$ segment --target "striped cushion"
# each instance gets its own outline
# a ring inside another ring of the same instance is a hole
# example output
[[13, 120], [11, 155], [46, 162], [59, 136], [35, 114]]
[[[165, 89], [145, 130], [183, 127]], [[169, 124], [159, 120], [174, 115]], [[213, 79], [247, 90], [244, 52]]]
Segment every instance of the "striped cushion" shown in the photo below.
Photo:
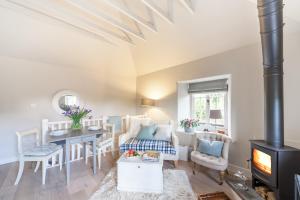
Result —
[[176, 153], [176, 151], [174, 147], [171, 143], [171, 142], [159, 140], [140, 140], [136, 138], [132, 138], [130, 139], [120, 146], [120, 151], [123, 152], [128, 151], [126, 150], [132, 149], [138, 151], [145, 151], [149, 150], [158, 151], [165, 154], [170, 154], [175, 155]]
[[55, 145], [57, 144], [49, 143], [51, 144], [45, 145], [37, 146], [31, 149], [24, 152], [23, 153], [24, 156], [46, 156], [55, 152], [63, 148], [59, 145]]

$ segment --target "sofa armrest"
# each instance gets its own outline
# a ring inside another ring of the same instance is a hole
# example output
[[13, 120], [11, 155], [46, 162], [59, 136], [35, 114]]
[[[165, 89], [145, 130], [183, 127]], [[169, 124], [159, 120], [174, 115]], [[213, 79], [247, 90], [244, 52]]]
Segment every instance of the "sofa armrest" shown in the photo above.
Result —
[[130, 134], [128, 133], [123, 133], [125, 134], [121, 134], [119, 137], [119, 146], [120, 146], [126, 142], [126, 141], [130, 139]]
[[172, 135], [172, 144], [173, 144], [175, 148], [179, 148], [179, 140], [177, 135], [173, 134]]

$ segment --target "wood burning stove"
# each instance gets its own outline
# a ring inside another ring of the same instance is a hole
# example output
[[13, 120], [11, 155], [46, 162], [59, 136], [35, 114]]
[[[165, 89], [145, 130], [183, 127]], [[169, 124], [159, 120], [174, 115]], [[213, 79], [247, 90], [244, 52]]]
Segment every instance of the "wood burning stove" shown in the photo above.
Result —
[[264, 185], [274, 192], [277, 199], [287, 200], [294, 199], [294, 175], [300, 172], [300, 150], [292, 147], [286, 146], [279, 148], [269, 145], [263, 140], [251, 140], [251, 161], [252, 183], [253, 188]]
[[264, 69], [265, 117], [265, 140], [251, 140], [251, 161], [252, 183], [253, 187], [262, 185], [266, 186], [275, 193], [276, 199], [286, 200], [290, 200], [294, 199], [294, 175], [300, 172], [300, 150], [290, 147], [284, 145], [284, 121], [283, 86], [283, 4], [283, 0], [257, 0], [259, 17]]

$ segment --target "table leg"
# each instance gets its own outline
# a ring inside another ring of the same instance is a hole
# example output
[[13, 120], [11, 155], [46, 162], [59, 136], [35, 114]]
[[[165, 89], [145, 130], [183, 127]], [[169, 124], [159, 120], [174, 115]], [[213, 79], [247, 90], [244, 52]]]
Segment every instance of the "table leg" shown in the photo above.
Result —
[[66, 174], [67, 184], [69, 184], [70, 178], [70, 161], [69, 163], [70, 155], [70, 144], [67, 140], [65, 146], [65, 153], [66, 169]]
[[93, 149], [93, 173], [96, 174], [96, 138], [92, 141]]

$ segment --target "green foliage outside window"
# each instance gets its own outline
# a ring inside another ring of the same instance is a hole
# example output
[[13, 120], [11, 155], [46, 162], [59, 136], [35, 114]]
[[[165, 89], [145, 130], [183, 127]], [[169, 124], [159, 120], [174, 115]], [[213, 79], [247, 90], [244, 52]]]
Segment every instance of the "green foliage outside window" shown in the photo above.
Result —
[[[213, 124], [224, 125], [224, 117], [225, 101], [225, 93], [221, 92], [217, 93], [213, 93], [199, 94], [194, 95], [194, 103], [193, 107], [194, 115], [201, 123], [207, 123], [207, 120], [209, 120], [209, 123]], [[223, 119], [213, 120], [214, 119], [209, 119], [209, 110], [215, 110], [217, 109], [221, 110], [222, 115]], [[209, 106], [209, 108], [206, 107]]]

